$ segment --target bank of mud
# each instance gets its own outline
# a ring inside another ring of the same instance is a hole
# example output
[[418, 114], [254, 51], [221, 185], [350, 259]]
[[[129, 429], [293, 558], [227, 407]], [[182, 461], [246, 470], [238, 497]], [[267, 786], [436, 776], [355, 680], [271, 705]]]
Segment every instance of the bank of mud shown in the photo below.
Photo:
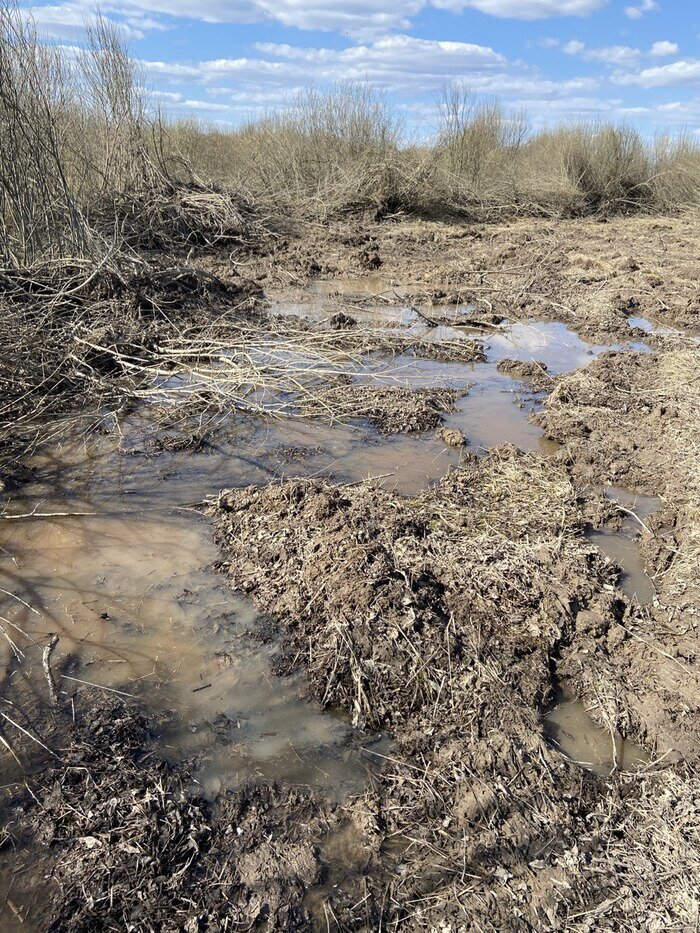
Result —
[[[381, 902], [388, 880], [375, 878], [374, 897], [387, 908], [386, 921], [417, 929], [464, 922], [483, 929], [554, 928], [588, 929], [593, 921], [631, 929], [655, 923], [681, 927], [693, 917], [698, 905], [688, 890], [686, 868], [668, 875], [668, 864], [690, 855], [664, 822], [683, 820], [683, 833], [696, 834], [695, 779], [688, 773], [650, 765], [640, 774], [602, 780], [564, 760], [545, 740], [540, 714], [551, 697], [562, 660], [587, 651], [593, 629], [604, 651], [625, 639], [631, 605], [614, 590], [614, 570], [587, 542], [576, 493], [565, 472], [542, 458], [505, 447], [480, 460], [469, 458], [436, 488], [410, 502], [371, 487], [335, 487], [312, 481], [222, 493], [216, 505], [217, 530], [226, 556], [223, 566], [233, 585], [249, 594], [284, 625], [289, 665], [304, 664], [314, 694], [325, 703], [345, 706], [360, 727], [391, 729], [396, 744], [381, 773], [374, 801], [386, 838], [403, 841], [398, 877], [391, 879], [392, 902]], [[656, 825], [670, 793], [675, 802]]]
[[[303, 398], [308, 431], [238, 473], [229, 464], [246, 454], [248, 414], [236, 417], [236, 436], [227, 420], [206, 433], [207, 399], [158, 412], [155, 435], [143, 444], [120, 438], [118, 454], [137, 472], [152, 469], [167, 487], [209, 494], [206, 514], [218, 537], [220, 578], [263, 613], [246, 637], [281, 646], [270, 685], [301, 684], [314, 709], [341, 710], [353, 727], [345, 741], [375, 764], [360, 790], [346, 797], [264, 776], [204, 795], [197, 756], [163, 755], [163, 724], [135, 700], [112, 705], [78, 694], [48, 715], [58, 731], [42, 733], [60, 756], [4, 791], [1, 840], [20, 893], [45, 882], [50, 895], [37, 929], [257, 929], [686, 930], [700, 917], [700, 787], [696, 776], [700, 693], [697, 654], [699, 528], [697, 346], [689, 336], [641, 332], [632, 312], [688, 328], [695, 320], [692, 261], [682, 249], [695, 221], [638, 219], [455, 226], [391, 220], [342, 233], [331, 227], [250, 256], [244, 271], [293, 312], [260, 323], [302, 373], [301, 335], [309, 333], [335, 362]], [[606, 768], [581, 767], [547, 716], [563, 691], [581, 701], [611, 746]], [[517, 422], [529, 444], [474, 443], [469, 411], [494, 398]], [[627, 535], [652, 583], [652, 597], [641, 599], [623, 585], [623, 572], [599, 545], [602, 533]], [[564, 343], [559, 367], [537, 339], [513, 352], [506, 336], [521, 329], [541, 338], [532, 317]], [[232, 270], [223, 256], [196, 259], [226, 281]], [[8, 739], [23, 760], [39, 753], [7, 726]], [[212, 465], [191, 487], [178, 474], [205, 459]], [[635, 492], [660, 498], [647, 513], [635, 507]], [[661, 239], [667, 243], [663, 281], [654, 285]], [[426, 474], [416, 483], [409, 461], [425, 456]], [[354, 431], [352, 446], [323, 448], [326, 437], [346, 439]], [[407, 314], [382, 329], [383, 308]], [[618, 752], [624, 739], [640, 747], [629, 757]], [[213, 636], [225, 638], [228, 623], [222, 615]], [[385, 373], [375, 366], [378, 357], [392, 361]], [[72, 670], [56, 655], [57, 672]]]
[[[344, 282], [350, 279], [364, 279], [363, 299], [373, 295], [391, 305], [402, 294], [437, 310], [451, 304], [474, 307], [474, 316], [481, 321], [532, 317], [566, 322], [582, 335], [600, 342], [627, 333], [630, 324], [647, 317], [681, 329], [700, 328], [698, 281], [700, 270], [694, 251], [687, 246], [698, 238], [698, 220], [694, 216], [583, 218], [564, 220], [525, 219], [492, 224], [416, 220], [399, 214], [380, 223], [352, 218], [301, 229], [300, 234], [276, 241], [271, 252], [252, 259], [244, 269], [262, 283], [268, 292], [306, 287], [310, 282], [328, 282], [331, 295], [336, 281], [339, 308], [349, 310]], [[203, 263], [225, 273], [215, 256]]]

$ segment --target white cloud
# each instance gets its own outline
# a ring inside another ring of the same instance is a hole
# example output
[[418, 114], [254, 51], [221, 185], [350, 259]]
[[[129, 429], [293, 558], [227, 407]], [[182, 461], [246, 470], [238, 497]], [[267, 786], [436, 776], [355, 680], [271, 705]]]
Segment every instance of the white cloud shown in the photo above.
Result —
[[[108, 0], [101, 8], [105, 15], [123, 17], [133, 36], [139, 37], [146, 28], [162, 28], [162, 17], [184, 18], [212, 23], [253, 23], [276, 22], [286, 26], [309, 30], [337, 31], [357, 37], [367, 37], [410, 28], [412, 17], [431, 6], [457, 13], [470, 7], [495, 17], [531, 20], [569, 15], [586, 16], [606, 5], [609, 0], [342, 0], [208, 0]], [[33, 16], [57, 31], [81, 27], [83, 15], [94, 13], [95, 0], [71, 0], [57, 5], [32, 5]], [[133, 25], [139, 19], [142, 25]]]
[[460, 12], [469, 7], [477, 9], [484, 13], [498, 17], [532, 20], [564, 16], [586, 16], [607, 5], [608, 0], [432, 0], [432, 6], [456, 12]]
[[167, 92], [155, 90], [150, 90], [148, 93], [149, 97], [157, 101], [172, 104], [180, 103], [184, 98], [183, 94], [175, 92]]
[[582, 41], [572, 40], [563, 46], [563, 51], [569, 55], [579, 56], [587, 61], [599, 61], [605, 64], [621, 67], [630, 67], [638, 62], [642, 54], [641, 50], [620, 45], [596, 48], [588, 48]]
[[413, 96], [440, 89], [446, 81], [460, 80], [475, 92], [499, 95], [554, 98], [558, 96], [586, 93], [596, 88], [599, 82], [595, 77], [580, 77], [559, 81], [546, 80], [527, 73], [520, 64], [509, 63], [506, 58], [489, 47], [467, 43], [420, 39], [403, 35], [395, 35], [343, 49], [305, 47], [274, 43], [257, 43], [256, 50], [261, 57], [210, 60], [190, 63], [143, 62], [150, 75], [177, 83], [194, 81], [212, 87], [219, 87], [230, 82], [254, 84], [259, 87], [287, 87], [306, 84], [310, 78], [319, 83], [349, 80], [366, 80], [390, 90], [409, 93]]
[[682, 85], [694, 85], [700, 82], [700, 60], [681, 60], [665, 65], [648, 68], [636, 73], [618, 75], [613, 77], [614, 81], [621, 85], [637, 85], [648, 88], [655, 87], [668, 87]]
[[655, 0], [642, 0], [642, 2], [635, 6], [631, 5], [626, 7], [624, 12], [630, 19], [640, 19], [648, 12], [658, 11], [660, 8], [658, 2]]
[[[50, 38], [63, 39], [74, 39], [84, 31], [86, 20], [95, 12], [79, 1], [55, 5], [46, 5], [33, 7], [29, 10], [22, 10], [22, 15], [33, 20], [40, 34]], [[126, 40], [143, 38], [145, 28], [154, 28], [160, 24], [135, 16], [122, 20], [115, 20], [114, 23]]]
[[679, 51], [679, 47], [677, 43], [664, 40], [662, 41], [658, 41], [653, 43], [650, 49], [650, 54], [654, 57], [664, 57], [677, 54]]
[[274, 43], [259, 43], [255, 49], [265, 57], [208, 60], [196, 63], [145, 62], [145, 66], [152, 74], [175, 80], [195, 79], [204, 82], [220, 82], [222, 78], [279, 83], [305, 83], [312, 79], [317, 82], [368, 79], [389, 88], [409, 88], [417, 92], [422, 88], [435, 88], [451, 78], [467, 77], [471, 80], [507, 67], [507, 59], [489, 47], [466, 43], [419, 39], [403, 35], [393, 35], [369, 43], [342, 49], [301, 47]]

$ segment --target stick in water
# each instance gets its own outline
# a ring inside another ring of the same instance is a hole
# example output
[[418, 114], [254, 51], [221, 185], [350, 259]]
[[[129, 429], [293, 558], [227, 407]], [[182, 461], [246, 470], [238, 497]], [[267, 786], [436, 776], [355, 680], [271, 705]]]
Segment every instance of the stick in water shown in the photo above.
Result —
[[53, 633], [48, 644], [43, 648], [42, 664], [47, 681], [49, 690], [50, 699], [53, 706], [57, 706], [59, 701], [57, 688], [50, 665], [51, 660], [51, 656], [59, 640], [58, 634]]

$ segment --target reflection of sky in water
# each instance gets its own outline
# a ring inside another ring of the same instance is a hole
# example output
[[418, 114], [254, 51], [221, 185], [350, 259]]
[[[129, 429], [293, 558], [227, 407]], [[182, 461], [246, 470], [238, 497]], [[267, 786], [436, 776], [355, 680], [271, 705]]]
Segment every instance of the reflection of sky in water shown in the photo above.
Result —
[[[459, 454], [435, 439], [433, 433], [384, 437], [367, 424], [327, 424], [299, 419], [251, 419], [237, 413], [219, 415], [204, 449], [154, 453], [147, 440], [158, 427], [148, 422], [147, 408], [141, 414], [128, 417], [122, 427], [123, 439], [115, 436], [68, 440], [57, 456], [54, 450], [36, 460], [46, 481], [41, 494], [53, 500], [72, 499], [78, 494], [71, 484], [79, 480], [81, 495], [92, 501], [108, 501], [127, 497], [135, 505], [139, 500], [180, 505], [198, 502], [223, 487], [265, 483], [292, 475], [326, 476], [336, 481], [358, 481], [368, 477], [380, 477], [383, 484], [410, 495], [436, 481], [458, 461]], [[441, 386], [470, 391], [457, 401], [457, 411], [447, 415], [444, 422], [463, 431], [473, 448], [480, 452], [496, 444], [511, 442], [524, 449], [549, 449], [540, 429], [527, 420], [537, 404], [530, 396], [523, 401], [523, 384], [497, 370], [497, 362], [506, 358], [543, 361], [552, 375], [585, 365], [607, 348], [589, 345], [562, 324], [548, 323], [519, 323], [483, 337], [489, 362], [464, 364], [427, 360], [405, 353], [390, 359], [368, 358], [362, 372], [353, 364], [353, 378], [368, 384], [411, 387]], [[183, 424], [183, 433], [198, 427], [194, 425]], [[292, 356], [287, 363], [295, 368], [299, 361]], [[299, 456], [289, 455], [289, 448], [296, 448]]]

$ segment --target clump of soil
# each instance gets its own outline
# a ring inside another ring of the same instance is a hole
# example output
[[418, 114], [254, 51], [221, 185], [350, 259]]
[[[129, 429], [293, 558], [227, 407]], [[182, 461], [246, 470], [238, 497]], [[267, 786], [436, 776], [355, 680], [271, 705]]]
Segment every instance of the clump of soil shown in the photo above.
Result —
[[362, 385], [340, 385], [324, 390], [304, 404], [304, 413], [332, 420], [345, 420], [362, 417], [367, 419], [385, 434], [395, 434], [429, 430], [439, 425], [444, 414], [454, 409], [454, 403], [459, 394], [452, 390], [441, 388], [410, 389], [397, 387], [381, 387]]
[[332, 328], [338, 330], [354, 327], [357, 325], [356, 319], [349, 315], [341, 311], [340, 311], [331, 316], [329, 323]]
[[467, 445], [468, 441], [466, 436], [463, 432], [456, 428], [443, 427], [436, 431], [435, 437], [440, 440], [448, 446], [458, 448]]
[[346, 707], [357, 726], [392, 729], [396, 741], [373, 802], [387, 838], [402, 842], [388, 891], [384, 879], [368, 878], [370, 896], [385, 906], [385, 923], [411, 930], [469, 926], [486, 929], [591, 929], [590, 917], [603, 917], [607, 928], [681, 924], [697, 914], [697, 900], [683, 865], [699, 865], [697, 803], [685, 807], [676, 793], [697, 794], [697, 778], [682, 771], [605, 782], [565, 761], [543, 739], [539, 711], [553, 693], [553, 667], [593, 615], [601, 633], [614, 632], [626, 601], [614, 591], [609, 566], [584, 539], [576, 492], [562, 469], [538, 456], [502, 447], [481, 460], [471, 456], [435, 488], [410, 501], [368, 485], [334, 487], [314, 480], [223, 492], [213, 512], [228, 579], [283, 624], [289, 668], [303, 662], [314, 694], [325, 704]]
[[544, 410], [536, 419], [547, 435], [563, 445], [559, 455], [582, 481], [600, 481], [623, 485], [654, 495], [662, 494], [681, 500], [700, 487], [696, 466], [700, 460], [696, 452], [700, 419], [700, 389], [689, 375], [697, 371], [700, 361], [700, 347], [688, 344], [655, 353], [609, 351], [584, 368], [559, 378], [555, 389], [545, 402]]
[[504, 359], [499, 362], [497, 366], [498, 371], [531, 384], [533, 388], [548, 387], [551, 382], [546, 364], [538, 361], [521, 361], [513, 359]]
[[[254, 782], [209, 803], [196, 794], [189, 774], [146, 751], [150, 741], [147, 721], [137, 712], [118, 703], [82, 710], [71, 729], [61, 763], [44, 770], [1, 809], [6, 840], [21, 844], [13, 858], [15, 872], [38, 859], [33, 875], [45, 877], [48, 887], [42, 928], [64, 933], [98, 929], [158, 931], [176, 929], [188, 932], [237, 928], [308, 930], [313, 922], [304, 900], [316, 886], [333, 905], [332, 893], [325, 890], [326, 868], [320, 852], [332, 832], [348, 823], [340, 810], [305, 791]], [[346, 878], [343, 891], [335, 893], [335, 905], [342, 908], [344, 896], [362, 899]]]

